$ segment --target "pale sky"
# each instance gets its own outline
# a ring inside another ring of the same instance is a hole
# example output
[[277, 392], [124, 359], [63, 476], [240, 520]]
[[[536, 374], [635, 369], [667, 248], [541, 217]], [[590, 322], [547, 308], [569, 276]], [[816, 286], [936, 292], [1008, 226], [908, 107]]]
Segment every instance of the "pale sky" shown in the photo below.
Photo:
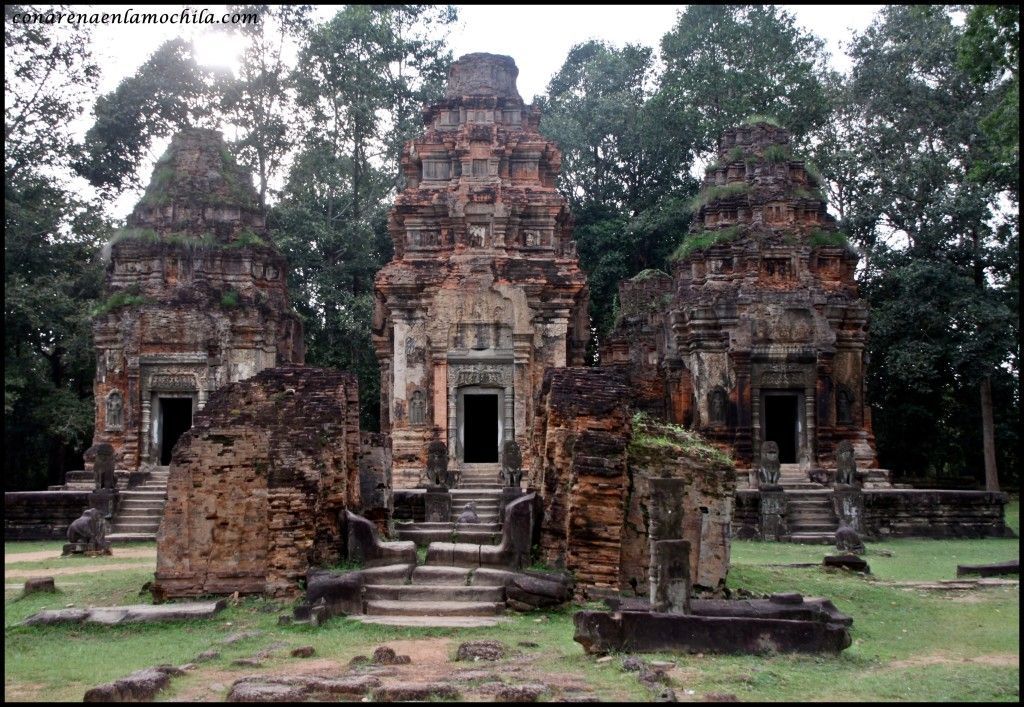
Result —
[[[678, 14], [686, 5], [472, 5], [458, 6], [459, 18], [448, 39], [455, 56], [482, 51], [513, 56], [519, 68], [518, 89], [526, 102], [544, 91], [549, 79], [561, 66], [571, 46], [594, 38], [620, 46], [626, 43], [640, 43], [658, 50], [661, 37], [675, 25]], [[109, 92], [125, 77], [133, 74], [159, 44], [177, 35], [194, 39], [200, 62], [231, 66], [238, 45], [204, 25], [165, 24], [161, 25], [99, 25], [94, 27], [94, 52], [102, 71], [98, 92]], [[881, 5], [781, 5], [796, 17], [797, 23], [825, 40], [835, 69], [846, 73], [851, 64], [843, 49], [854, 33], [864, 31]], [[140, 196], [137, 192], [123, 194], [111, 207], [112, 216], [125, 217]], [[128, 6], [75, 6], [77, 12], [123, 12]], [[149, 162], [141, 172], [146, 180], [153, 163], [166, 147], [167, 139], [152, 147]], [[176, 13], [187, 7], [179, 5], [137, 7], [136, 11]], [[189, 5], [190, 10], [207, 9], [220, 17], [225, 10], [223, 5]], [[317, 19], [329, 18], [336, 10], [336, 6], [316, 6]], [[82, 135], [91, 123], [91, 116], [85, 115], [74, 126]]]

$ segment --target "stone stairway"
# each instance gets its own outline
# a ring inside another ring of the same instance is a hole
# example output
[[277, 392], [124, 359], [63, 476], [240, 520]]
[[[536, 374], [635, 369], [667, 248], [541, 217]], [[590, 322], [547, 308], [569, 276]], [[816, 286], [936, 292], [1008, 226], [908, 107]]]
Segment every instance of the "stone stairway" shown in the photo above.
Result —
[[168, 467], [156, 467], [144, 483], [133, 489], [120, 492], [119, 510], [111, 522], [111, 532], [105, 537], [112, 542], [121, 542], [154, 540], [162, 518], [167, 491]]
[[799, 464], [780, 464], [780, 484], [786, 491], [797, 490], [818, 490], [823, 489], [821, 485], [811, 482], [806, 471], [802, 469]]
[[[419, 547], [426, 547], [431, 542], [463, 542], [481, 544], [499, 544], [501, 539], [501, 525], [498, 520], [501, 489], [487, 488], [451, 489], [452, 503], [450, 522], [395, 523], [397, 539], [414, 541]], [[470, 502], [474, 503], [479, 523], [457, 524], [457, 519]]]
[[832, 490], [809, 490], [787, 489], [786, 496], [789, 508], [787, 519], [791, 542], [822, 544], [830, 544], [834, 542], [834, 536], [838, 523], [832, 507]]
[[501, 476], [501, 466], [497, 463], [491, 464], [469, 464], [462, 467], [459, 479], [458, 487], [462, 489], [490, 489], [502, 487]]
[[412, 567], [411, 575], [409, 565], [394, 565], [364, 570], [363, 601], [364, 615], [357, 618], [364, 623], [404, 625], [459, 626], [463, 627], [495, 625], [497, 617], [504, 612], [505, 602], [504, 571], [498, 570], [425, 565]]

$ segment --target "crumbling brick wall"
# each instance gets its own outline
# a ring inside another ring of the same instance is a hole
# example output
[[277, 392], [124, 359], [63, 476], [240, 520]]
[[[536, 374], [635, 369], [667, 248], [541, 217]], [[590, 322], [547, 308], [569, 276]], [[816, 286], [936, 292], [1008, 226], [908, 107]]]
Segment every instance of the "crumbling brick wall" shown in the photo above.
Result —
[[168, 484], [168, 498], [159, 532], [155, 594], [162, 598], [239, 592], [289, 596], [299, 592], [298, 581], [311, 565], [340, 561], [343, 549], [339, 513], [346, 508], [359, 508], [359, 471], [358, 389], [354, 374], [296, 366], [268, 369], [243, 382], [230, 384], [216, 392], [174, 449]]
[[589, 587], [617, 588], [619, 584], [620, 535], [622, 530], [627, 472], [626, 451], [629, 439], [628, 391], [620, 371], [608, 368], [547, 369], [538, 399], [535, 418], [534, 457], [531, 485], [542, 490], [544, 512], [540, 548], [543, 559], [550, 564], [563, 565], [575, 574], [578, 588], [583, 592]]
[[540, 534], [540, 556], [548, 565], [563, 566], [575, 574], [578, 598], [586, 598], [590, 589], [632, 590], [646, 596], [648, 580], [651, 494], [648, 479], [656, 477], [685, 479], [680, 503], [683, 514], [683, 538], [691, 543], [690, 563], [693, 586], [717, 594], [724, 586], [729, 561], [732, 503], [736, 483], [733, 465], [729, 458], [693, 433], [659, 423], [646, 416], [633, 417], [638, 402], [625, 366], [548, 369], [538, 397], [533, 438], [534, 464], [529, 482], [542, 494], [543, 516]]
[[633, 590], [644, 597], [647, 593], [650, 559], [649, 534], [652, 506], [650, 478], [669, 478], [685, 480], [682, 502], [683, 539], [690, 543], [689, 565], [692, 585], [696, 591], [718, 594], [725, 588], [731, 550], [731, 522], [736, 484], [736, 476], [733, 463], [724, 453], [706, 443], [695, 433], [648, 418], [634, 418], [633, 432], [629, 449], [629, 486], [626, 503], [626, 518], [622, 535], [621, 566], [621, 590]]

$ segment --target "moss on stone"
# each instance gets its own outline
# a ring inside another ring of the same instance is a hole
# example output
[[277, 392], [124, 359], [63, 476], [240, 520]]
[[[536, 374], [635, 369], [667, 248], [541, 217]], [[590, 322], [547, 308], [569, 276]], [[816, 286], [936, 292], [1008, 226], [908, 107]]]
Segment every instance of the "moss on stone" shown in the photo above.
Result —
[[629, 447], [629, 455], [646, 456], [654, 452], [667, 452], [675, 456], [685, 456], [701, 462], [718, 464], [730, 468], [735, 468], [735, 464], [729, 455], [711, 444], [698, 433], [673, 424], [658, 420], [642, 412], [637, 412], [632, 418], [632, 435]]
[[668, 273], [656, 268], [648, 268], [631, 277], [630, 280], [634, 282], [639, 282], [649, 280], [658, 277], [669, 277]]
[[696, 252], [704, 250], [712, 246], [734, 240], [743, 232], [743, 228], [740, 224], [714, 230], [707, 230], [689, 234], [685, 237], [683, 241], [669, 257], [671, 261], [683, 260]]
[[828, 231], [821, 229], [817, 229], [811, 232], [808, 241], [812, 247], [835, 247], [850, 248], [851, 246], [848, 238], [846, 234], [840, 231]]
[[240, 297], [239, 292], [234, 289], [229, 289], [222, 293], [220, 301], [220, 305], [225, 308], [234, 308], [238, 306]]
[[790, 153], [788, 149], [780, 145], [769, 145], [764, 151], [764, 159], [771, 164], [776, 164], [786, 162], [790, 159]]
[[151, 300], [139, 294], [137, 288], [134, 287], [117, 291], [110, 294], [106, 299], [101, 301], [92, 309], [90, 313], [92, 317], [96, 317], [104, 315], [119, 308], [135, 306], [151, 303]]
[[747, 194], [751, 190], [751, 186], [747, 181], [743, 181], [720, 185], [713, 185], [704, 190], [699, 194], [695, 198], [692, 204], [692, 210], [696, 211], [705, 205], [721, 199]]
[[748, 127], [763, 123], [770, 125], [777, 128], [783, 128], [784, 126], [775, 118], [771, 116], [759, 114], [755, 114], [749, 116], [741, 121], [739, 125]]

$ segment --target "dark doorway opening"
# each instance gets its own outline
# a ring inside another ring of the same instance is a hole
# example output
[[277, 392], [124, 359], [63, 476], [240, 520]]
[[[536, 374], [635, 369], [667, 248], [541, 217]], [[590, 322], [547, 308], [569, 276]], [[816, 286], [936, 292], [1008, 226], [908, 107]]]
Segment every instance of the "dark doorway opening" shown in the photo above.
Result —
[[498, 463], [498, 394], [467, 394], [463, 396], [464, 430], [464, 463]]
[[764, 441], [774, 441], [778, 444], [780, 463], [797, 463], [798, 433], [798, 393], [790, 394], [770, 394], [764, 396]]
[[192, 400], [188, 398], [160, 398], [161, 428], [160, 463], [164, 466], [169, 465], [173, 448], [180, 436], [192, 426]]

